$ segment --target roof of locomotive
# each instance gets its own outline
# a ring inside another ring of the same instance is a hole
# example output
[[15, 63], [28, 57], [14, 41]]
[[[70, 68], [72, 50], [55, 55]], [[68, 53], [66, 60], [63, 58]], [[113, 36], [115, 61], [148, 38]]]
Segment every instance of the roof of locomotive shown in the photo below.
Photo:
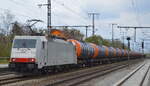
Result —
[[39, 39], [45, 41], [47, 40], [45, 36], [15, 36], [14, 40], [15, 39]]
[[53, 40], [48, 40], [46, 36], [15, 36], [14, 40], [15, 39], [38, 39], [36, 40], [40, 39], [42, 41], [53, 41], [59, 43], [64, 43], [68, 44], [69, 42], [62, 39], [56, 38], [50, 38]]

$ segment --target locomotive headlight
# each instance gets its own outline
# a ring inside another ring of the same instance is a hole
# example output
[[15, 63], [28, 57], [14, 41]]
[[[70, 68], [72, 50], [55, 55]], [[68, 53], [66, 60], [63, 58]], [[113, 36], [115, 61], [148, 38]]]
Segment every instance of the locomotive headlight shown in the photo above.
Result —
[[12, 57], [11, 62], [15, 62], [16, 60], [17, 59], [13, 58]]
[[12, 59], [12, 61], [15, 61], [15, 59]]
[[34, 59], [31, 59], [32, 62], [34, 62]]
[[35, 62], [35, 58], [30, 58], [29, 61], [31, 62]]

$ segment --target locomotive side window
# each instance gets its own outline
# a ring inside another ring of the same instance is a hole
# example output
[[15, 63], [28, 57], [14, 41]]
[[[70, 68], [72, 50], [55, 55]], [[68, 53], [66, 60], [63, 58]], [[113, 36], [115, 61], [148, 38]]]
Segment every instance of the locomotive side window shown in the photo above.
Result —
[[43, 40], [42, 45], [43, 50], [45, 47], [45, 42]]
[[36, 46], [36, 40], [34, 39], [15, 39], [13, 48], [35, 48]]

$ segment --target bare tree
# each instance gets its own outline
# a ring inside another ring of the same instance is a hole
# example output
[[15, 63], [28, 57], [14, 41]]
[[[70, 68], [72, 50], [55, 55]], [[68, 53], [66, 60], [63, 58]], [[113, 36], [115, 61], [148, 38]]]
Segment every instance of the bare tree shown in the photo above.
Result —
[[2, 27], [7, 33], [7, 35], [10, 30], [9, 29], [11, 25], [14, 21], [15, 16], [12, 14], [11, 13], [9, 10], [7, 10], [2, 14], [0, 15]]
[[82, 34], [79, 30], [75, 29], [62, 28], [64, 29], [62, 30], [65, 34], [68, 39], [72, 39], [83, 40], [84, 34]]
[[16, 21], [16, 22], [13, 23], [12, 30], [12, 34], [15, 35], [24, 35], [24, 31], [22, 25]]

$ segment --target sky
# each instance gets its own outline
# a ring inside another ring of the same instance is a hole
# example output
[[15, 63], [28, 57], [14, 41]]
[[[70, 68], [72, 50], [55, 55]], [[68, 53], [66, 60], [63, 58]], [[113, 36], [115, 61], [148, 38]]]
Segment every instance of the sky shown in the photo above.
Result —
[[[111, 33], [112, 35], [111, 28], [111, 24], [114, 23], [120, 26], [150, 26], [150, 4], [149, 6], [150, 0], [51, 0], [52, 2], [52, 25], [91, 25], [91, 17], [87, 14], [92, 12], [97, 13], [99, 13], [99, 17], [98, 15], [95, 20], [96, 29], [96, 33], [97, 35], [101, 35], [102, 37], [107, 39], [111, 39]], [[39, 8], [38, 4], [46, 4], [48, 0], [1, 0], [0, 7], [0, 13], [1, 15], [4, 11], [8, 10], [14, 15], [16, 20], [21, 22], [24, 23], [29, 19], [40, 19], [44, 21], [44, 23], [41, 23], [36, 26], [41, 27], [47, 28], [46, 27], [47, 22], [47, 17], [46, 10], [47, 10], [46, 6], [40, 7]], [[133, 41], [134, 31], [135, 30], [129, 29], [118, 29], [117, 26], [114, 26], [115, 39], [119, 39], [122, 40], [122, 35], [124, 31], [125, 35], [126, 36], [130, 36]], [[150, 31], [146, 29], [139, 30], [137, 30], [137, 43], [133, 42], [131, 43], [132, 45], [132, 49], [138, 50], [138, 48], [137, 47], [133, 47], [133, 45], [137, 46], [141, 44], [141, 39], [150, 37], [148, 35]], [[81, 30], [82, 33], [85, 33], [85, 28], [76, 28], [80, 30]], [[92, 32], [91, 28], [90, 28], [88, 36], [91, 36], [91, 32]], [[150, 43], [147, 41], [145, 47], [150, 47], [148, 43]], [[146, 51], [150, 51], [148, 48]]]

